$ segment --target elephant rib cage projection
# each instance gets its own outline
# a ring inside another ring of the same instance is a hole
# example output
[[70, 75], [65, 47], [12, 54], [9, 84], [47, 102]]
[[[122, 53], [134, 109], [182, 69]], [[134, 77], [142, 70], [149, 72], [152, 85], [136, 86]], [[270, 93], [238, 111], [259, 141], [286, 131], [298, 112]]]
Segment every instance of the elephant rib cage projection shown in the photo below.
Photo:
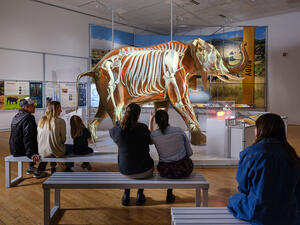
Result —
[[[163, 105], [166, 109], [170, 103], [181, 116], [185, 122], [191, 133], [191, 143], [197, 145], [206, 143], [206, 137], [201, 131], [189, 98], [189, 79], [195, 75], [201, 75], [205, 84], [206, 75], [215, 76], [226, 82], [244, 79], [230, 74], [231, 73], [238, 73], [246, 67], [248, 59], [245, 48], [245, 43], [241, 43], [241, 47], [243, 59], [240, 65], [233, 68], [228, 66], [214, 46], [199, 38], [194, 40], [191, 44], [186, 44], [176, 41], [172, 41], [154, 46], [141, 48], [133, 47], [123, 47], [112, 51], [105, 55], [97, 65], [87, 72], [77, 76], [77, 87], [80, 79], [84, 76], [89, 76], [93, 78], [96, 84], [97, 91], [100, 97], [99, 107], [94, 119], [89, 123], [92, 133], [93, 139], [97, 138], [96, 133], [96, 129], [99, 124], [108, 114], [114, 123], [122, 118], [122, 108], [133, 102], [139, 104], [153, 102], [156, 110]], [[223, 78], [224, 75], [227, 79]]]

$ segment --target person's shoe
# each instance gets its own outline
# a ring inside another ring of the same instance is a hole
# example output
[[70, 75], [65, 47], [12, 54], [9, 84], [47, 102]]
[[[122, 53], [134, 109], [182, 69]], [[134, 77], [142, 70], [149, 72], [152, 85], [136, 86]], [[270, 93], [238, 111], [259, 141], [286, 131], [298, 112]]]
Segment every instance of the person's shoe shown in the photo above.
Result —
[[26, 170], [26, 174], [29, 174], [27, 175], [32, 174], [33, 174], [35, 170], [35, 167], [31, 167]]
[[35, 171], [34, 174], [33, 178], [34, 177], [38, 179], [43, 178], [48, 176], [48, 173], [44, 171]]
[[129, 196], [125, 194], [124, 194], [122, 198], [122, 205], [125, 206], [129, 206], [130, 198], [130, 196]]
[[56, 172], [56, 168], [55, 167], [51, 167], [51, 175]]
[[173, 194], [167, 194], [166, 201], [167, 204], [170, 204], [174, 202], [175, 200], [175, 195]]
[[145, 204], [146, 200], [146, 198], [144, 194], [142, 193], [140, 194], [139, 192], [137, 195], [136, 204], [137, 206], [141, 206]]
[[81, 166], [83, 168], [87, 168], [89, 170], [93, 169], [92, 168], [90, 164], [91, 163], [82, 163]]
[[64, 172], [73, 172], [73, 170], [71, 168], [67, 167], [66, 168]]

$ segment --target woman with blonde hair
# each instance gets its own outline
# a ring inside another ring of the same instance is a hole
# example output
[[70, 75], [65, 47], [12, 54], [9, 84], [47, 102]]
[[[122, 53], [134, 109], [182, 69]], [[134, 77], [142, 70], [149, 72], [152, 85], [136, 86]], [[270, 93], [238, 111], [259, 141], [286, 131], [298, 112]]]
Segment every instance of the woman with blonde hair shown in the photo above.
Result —
[[[66, 148], [65, 142], [66, 140], [66, 124], [63, 119], [59, 117], [62, 111], [60, 102], [56, 101], [52, 101], [48, 103], [45, 114], [40, 118], [38, 125], [38, 146], [39, 154], [43, 157], [61, 157], [65, 155], [70, 154], [70, 148]], [[50, 163], [51, 167], [51, 171], [53, 174], [56, 170], [55, 168], [56, 164], [54, 161], [54, 163]], [[72, 171], [70, 169], [73, 165], [73, 163], [67, 163], [66, 171]]]

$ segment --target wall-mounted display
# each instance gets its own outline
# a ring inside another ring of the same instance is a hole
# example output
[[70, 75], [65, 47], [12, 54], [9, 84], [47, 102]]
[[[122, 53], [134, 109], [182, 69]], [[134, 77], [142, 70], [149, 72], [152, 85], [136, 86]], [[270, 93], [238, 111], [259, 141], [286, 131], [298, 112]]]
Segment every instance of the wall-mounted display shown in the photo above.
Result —
[[19, 109], [19, 101], [24, 98], [29, 97], [29, 82], [25, 82], [9, 81], [5, 81], [4, 84], [5, 105], [5, 109]]
[[0, 80], [0, 110], [3, 110], [5, 105], [5, 101], [4, 90], [4, 81], [2, 80]]
[[86, 106], [86, 93], [87, 85], [82, 83], [81, 82], [78, 86], [78, 106]]
[[30, 82], [30, 98], [34, 100], [36, 103], [36, 108], [41, 108], [43, 107], [42, 92], [42, 82]]
[[76, 105], [76, 84], [74, 83], [60, 83], [60, 95], [61, 103], [62, 107], [72, 107]]

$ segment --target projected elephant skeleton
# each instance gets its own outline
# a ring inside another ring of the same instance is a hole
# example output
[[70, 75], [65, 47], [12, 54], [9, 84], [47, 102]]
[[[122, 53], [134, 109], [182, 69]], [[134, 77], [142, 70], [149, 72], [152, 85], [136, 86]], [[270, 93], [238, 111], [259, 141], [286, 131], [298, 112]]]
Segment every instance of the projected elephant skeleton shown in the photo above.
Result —
[[231, 75], [230, 73], [236, 73], [244, 69], [247, 64], [248, 58], [244, 47], [245, 43], [241, 43], [241, 47], [243, 58], [242, 63], [234, 68], [230, 68], [222, 58], [220, 54], [215, 47], [199, 38], [194, 40], [191, 44], [185, 44], [175, 41], [170, 42], [145, 48], [125, 47], [114, 50], [105, 55], [97, 65], [89, 71], [78, 75], [77, 80], [77, 86], [81, 77], [85, 76], [89, 76], [93, 78], [96, 84], [97, 91], [100, 97], [99, 107], [94, 119], [89, 123], [92, 133], [93, 139], [97, 138], [96, 133], [96, 129], [98, 125], [108, 114], [114, 123], [121, 119], [123, 108], [130, 103], [134, 102], [138, 104], [153, 102], [156, 110], [162, 106], [166, 108], [170, 103], [181, 116], [185, 122], [191, 133], [191, 143], [197, 145], [206, 143], [206, 137], [201, 131], [189, 98], [189, 79], [195, 75], [200, 74], [205, 84], [207, 75], [215, 76], [226, 82], [244, 79], [239, 77]]

